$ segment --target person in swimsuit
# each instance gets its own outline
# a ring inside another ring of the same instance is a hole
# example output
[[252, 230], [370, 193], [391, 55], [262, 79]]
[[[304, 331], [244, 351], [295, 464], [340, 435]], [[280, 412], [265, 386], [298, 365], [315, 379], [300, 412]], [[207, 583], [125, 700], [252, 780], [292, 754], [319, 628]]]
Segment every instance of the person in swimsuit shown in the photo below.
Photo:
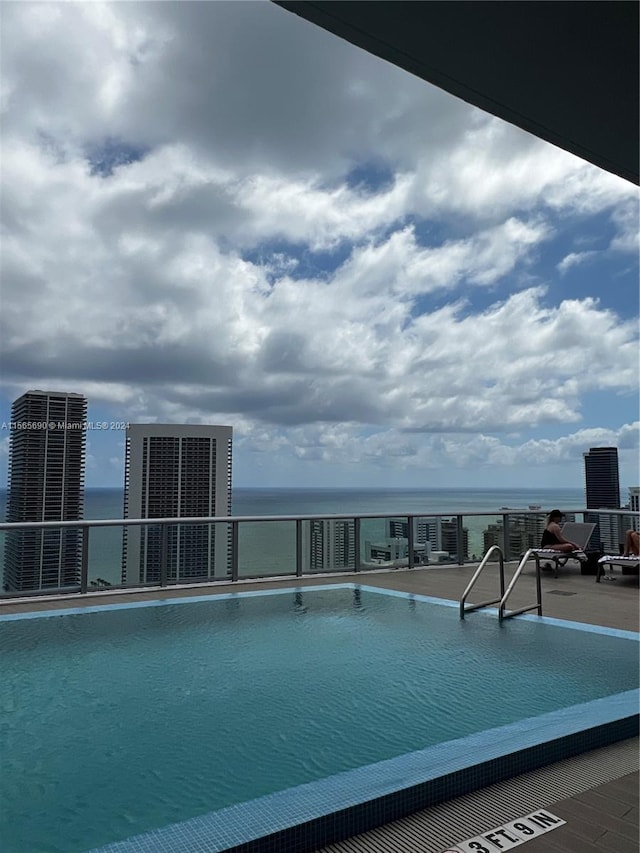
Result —
[[549, 514], [546, 521], [546, 525], [542, 535], [541, 548], [562, 552], [569, 552], [582, 550], [579, 545], [564, 538], [559, 523], [563, 516], [560, 510], [554, 509]]
[[625, 535], [624, 556], [636, 556], [640, 555], [640, 537], [637, 531], [633, 530], [627, 530]]

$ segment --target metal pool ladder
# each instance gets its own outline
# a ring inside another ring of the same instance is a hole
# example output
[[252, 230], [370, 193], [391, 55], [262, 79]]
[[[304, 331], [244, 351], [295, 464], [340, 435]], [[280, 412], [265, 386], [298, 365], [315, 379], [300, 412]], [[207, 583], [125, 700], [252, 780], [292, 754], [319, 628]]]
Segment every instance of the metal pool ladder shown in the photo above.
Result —
[[[503, 601], [505, 594], [504, 567], [504, 557], [502, 549], [497, 545], [492, 545], [484, 556], [463, 594], [460, 600], [460, 618], [464, 619], [465, 613], [471, 612]], [[469, 594], [488, 562], [490, 557], [495, 552], [499, 553], [500, 589], [500, 597], [474, 605], [466, 605], [465, 603]]]
[[[533, 610], [538, 610], [538, 615], [542, 616], [542, 592], [539, 560], [535, 549], [529, 549], [522, 558], [505, 592], [504, 569], [504, 555], [499, 545], [494, 545], [486, 553], [464, 592], [460, 600], [460, 618], [464, 619], [465, 614], [498, 603], [498, 615], [499, 621]], [[466, 599], [488, 562], [490, 557], [496, 551], [499, 555], [500, 589], [500, 597], [474, 605], [466, 605]], [[527, 562], [533, 554], [535, 558], [536, 568], [536, 580], [537, 600], [535, 604], [512, 611], [506, 612], [506, 604]]]
[[[499, 604], [498, 615], [500, 621], [532, 610], [537, 610], [539, 616], [542, 616], [542, 593], [541, 576], [538, 549], [534, 548], [530, 548], [523, 556]], [[512, 592], [527, 562], [532, 555], [534, 556], [536, 568], [536, 582], [537, 602], [532, 605], [508, 612], [505, 611], [506, 603]]]

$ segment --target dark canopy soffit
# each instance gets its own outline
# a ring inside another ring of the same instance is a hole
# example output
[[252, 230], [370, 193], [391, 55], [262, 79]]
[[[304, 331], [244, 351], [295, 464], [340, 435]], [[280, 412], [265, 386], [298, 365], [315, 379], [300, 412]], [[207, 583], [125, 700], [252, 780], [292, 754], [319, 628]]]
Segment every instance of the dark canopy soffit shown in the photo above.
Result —
[[331, 0], [327, 2], [276, 2], [278, 5], [478, 107], [629, 181], [639, 183], [639, 118], [638, 49], [639, 4], [635, 2], [569, 2], [505, 0], [498, 2], [394, 0]]

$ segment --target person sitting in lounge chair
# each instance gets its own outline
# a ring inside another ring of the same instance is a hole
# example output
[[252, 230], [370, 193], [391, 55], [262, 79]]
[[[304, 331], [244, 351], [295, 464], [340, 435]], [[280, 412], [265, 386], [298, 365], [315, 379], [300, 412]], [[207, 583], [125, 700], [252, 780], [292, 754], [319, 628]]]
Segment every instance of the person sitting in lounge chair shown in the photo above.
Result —
[[566, 553], [580, 550], [580, 546], [577, 544], [568, 540], [563, 536], [559, 523], [563, 517], [563, 513], [559, 509], [554, 509], [549, 514], [546, 520], [546, 525], [542, 535], [541, 544], [540, 548]]
[[640, 536], [638, 532], [634, 530], [627, 530], [625, 536], [624, 555], [625, 557], [634, 556], [640, 556]]

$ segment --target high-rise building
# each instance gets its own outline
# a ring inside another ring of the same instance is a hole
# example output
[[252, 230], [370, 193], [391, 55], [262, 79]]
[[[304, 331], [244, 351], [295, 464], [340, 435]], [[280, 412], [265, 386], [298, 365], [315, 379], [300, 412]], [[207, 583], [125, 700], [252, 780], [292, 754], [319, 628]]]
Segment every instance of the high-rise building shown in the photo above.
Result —
[[[617, 447], [595, 447], [584, 454], [586, 507], [596, 509], [614, 509], [620, 507], [620, 498], [618, 452]], [[602, 548], [616, 553], [620, 537], [620, 520], [603, 514], [589, 513], [585, 515], [585, 521], [595, 522], [596, 526], [588, 547], [595, 549]]]
[[618, 451], [616, 447], [595, 447], [584, 454], [586, 503], [586, 508], [620, 508], [619, 470], [618, 463]]
[[[377, 541], [364, 540], [364, 556], [363, 565], [379, 565], [383, 564], [396, 565], [408, 565], [409, 544], [407, 538], [398, 536], [385, 538]], [[431, 553], [431, 545], [429, 541], [417, 544], [414, 539], [413, 548], [413, 566], [428, 564]]]
[[[229, 516], [231, 508], [232, 426], [156, 424], [131, 424], [126, 435], [124, 518], [175, 518]], [[167, 579], [180, 581], [206, 580], [226, 576], [230, 569], [230, 537], [227, 523], [167, 525]], [[131, 526], [124, 528], [122, 583], [159, 583], [161, 578], [162, 532], [159, 525]]]
[[[69, 521], [82, 519], [83, 513], [87, 402], [81, 394], [35, 390], [24, 394], [13, 402], [11, 413], [7, 522]], [[25, 591], [79, 585], [81, 569], [81, 532], [77, 529], [66, 528], [31, 531], [12, 531], [5, 536], [4, 587], [5, 591]]]
[[[546, 515], [542, 513], [538, 514], [530, 514], [517, 509], [502, 507], [501, 509], [507, 513], [509, 530], [508, 545], [508, 556], [512, 559], [525, 553], [528, 549], [540, 547], [543, 532], [546, 525]], [[497, 544], [503, 547], [503, 520], [494, 525], [490, 525], [491, 533], [489, 538], [496, 539], [490, 544]], [[563, 520], [572, 522], [575, 518], [573, 514], [567, 514]], [[536, 505], [529, 505], [528, 509], [532, 511], [541, 508]]]
[[311, 519], [309, 523], [308, 553], [309, 557], [309, 571], [330, 571], [336, 569], [355, 568], [355, 525], [353, 520], [329, 519], [325, 520]]
[[[456, 520], [449, 520], [433, 517], [422, 517], [414, 519], [414, 545], [428, 545], [428, 551], [444, 551], [455, 557], [460, 556], [466, 561], [469, 556], [469, 531], [465, 526], [462, 530], [462, 553], [460, 554], [458, 546], [458, 528]], [[389, 519], [386, 526], [388, 536], [406, 538], [408, 534], [408, 521], [400, 519]]]
[[[519, 559], [528, 549], [540, 546], [541, 537], [545, 524], [544, 516], [529, 515], [522, 512], [510, 510], [508, 514], [508, 526], [507, 559]], [[504, 524], [502, 520], [489, 524], [483, 533], [483, 545], [485, 553], [492, 545], [498, 545], [502, 550], [504, 546]]]
[[468, 560], [469, 556], [469, 533], [468, 528], [462, 527], [462, 544], [458, 540], [458, 525], [456, 520], [445, 520], [443, 519], [441, 523], [441, 532], [442, 550], [447, 552], [452, 556]]
[[[442, 546], [441, 519], [437, 517], [423, 517], [413, 518], [414, 544], [429, 545], [431, 550], [441, 550]], [[391, 518], [386, 523], [386, 533], [387, 537], [392, 538], [398, 537], [403, 538], [408, 538], [408, 521], [400, 518]]]

